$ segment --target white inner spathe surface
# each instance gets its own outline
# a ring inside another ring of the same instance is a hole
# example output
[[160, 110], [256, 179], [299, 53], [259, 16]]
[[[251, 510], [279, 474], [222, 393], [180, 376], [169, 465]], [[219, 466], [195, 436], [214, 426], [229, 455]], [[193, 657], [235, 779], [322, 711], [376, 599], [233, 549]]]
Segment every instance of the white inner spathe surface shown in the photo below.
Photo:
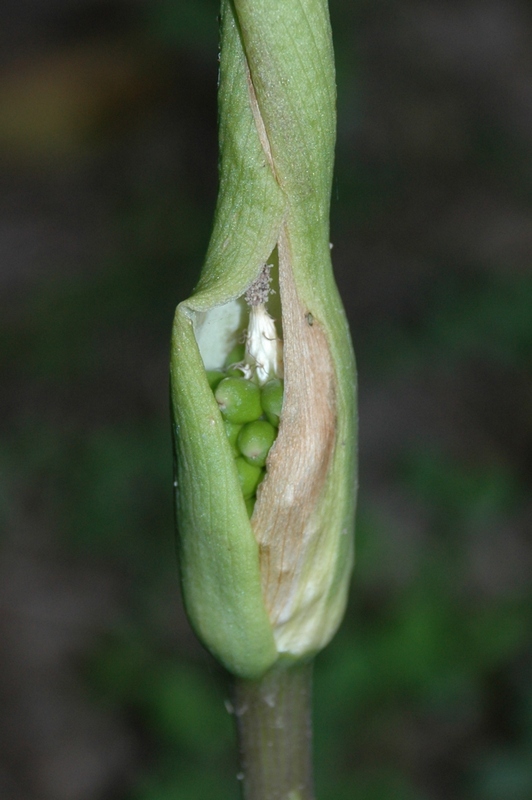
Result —
[[226, 304], [214, 307], [206, 312], [196, 313], [194, 327], [196, 338], [204, 364], [206, 370], [219, 369], [223, 367], [228, 354], [237, 342], [239, 334], [247, 325], [247, 308], [243, 299], [236, 299]]

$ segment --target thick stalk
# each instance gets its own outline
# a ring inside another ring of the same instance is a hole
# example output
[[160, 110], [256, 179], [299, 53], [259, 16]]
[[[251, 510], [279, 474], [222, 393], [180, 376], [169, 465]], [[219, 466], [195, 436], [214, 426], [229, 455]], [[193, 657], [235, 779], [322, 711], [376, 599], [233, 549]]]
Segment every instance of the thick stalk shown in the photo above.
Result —
[[244, 800], [313, 800], [312, 760], [311, 753], [311, 694], [312, 662], [283, 667], [276, 666], [258, 681], [235, 679], [234, 690], [234, 711], [237, 723], [241, 763], [241, 774]]

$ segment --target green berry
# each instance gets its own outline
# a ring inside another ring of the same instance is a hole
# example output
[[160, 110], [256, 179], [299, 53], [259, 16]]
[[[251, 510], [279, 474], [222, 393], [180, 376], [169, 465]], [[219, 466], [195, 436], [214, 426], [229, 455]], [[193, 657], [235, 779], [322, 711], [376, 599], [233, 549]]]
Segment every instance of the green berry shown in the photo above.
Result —
[[246, 424], [241, 429], [238, 435], [237, 445], [242, 455], [249, 463], [260, 467], [264, 466], [270, 449], [277, 435], [277, 430], [273, 425], [264, 420], [258, 420]]
[[262, 479], [264, 472], [261, 468], [248, 463], [242, 456], [235, 458], [235, 463], [238, 471], [238, 475], [243, 495], [245, 499], [248, 499], [254, 495], [259, 484]]
[[257, 385], [242, 377], [226, 377], [218, 385], [215, 392], [215, 397], [224, 418], [231, 423], [242, 424], [256, 420], [262, 415], [262, 408], [260, 400], [260, 390]]
[[237, 445], [237, 439], [240, 432], [242, 428], [242, 425], [231, 423], [224, 419], [224, 424], [226, 433], [234, 455], [235, 457], [240, 455], [240, 451]]
[[206, 373], [207, 380], [212, 391], [214, 392], [217, 386], [220, 382], [225, 376], [224, 372], [220, 370], [207, 370]]
[[227, 357], [225, 361], [225, 366], [229, 367], [235, 364], [243, 361], [245, 354], [245, 344], [237, 344], [230, 352]]
[[268, 382], [262, 387], [261, 396], [261, 403], [265, 414], [269, 422], [277, 428], [279, 424], [279, 418], [281, 413], [283, 401], [283, 381], [279, 379], [273, 379]]
[[246, 508], [248, 513], [248, 517], [249, 515], [250, 519], [253, 513], [256, 501], [256, 497], [252, 496], [254, 497], [247, 498], [245, 501]]

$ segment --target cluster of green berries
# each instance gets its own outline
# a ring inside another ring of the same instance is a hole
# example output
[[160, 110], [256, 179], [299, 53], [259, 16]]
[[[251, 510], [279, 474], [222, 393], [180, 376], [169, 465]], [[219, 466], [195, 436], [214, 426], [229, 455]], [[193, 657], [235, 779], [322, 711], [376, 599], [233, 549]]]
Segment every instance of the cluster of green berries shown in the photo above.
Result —
[[243, 346], [234, 349], [228, 356], [225, 370], [207, 371], [207, 379], [216, 399], [224, 421], [226, 431], [234, 456], [243, 495], [250, 517], [253, 512], [257, 489], [265, 474], [265, 465], [268, 454], [277, 436], [283, 397], [283, 380], [273, 378], [261, 387], [252, 380], [247, 379], [235, 365], [243, 361]]

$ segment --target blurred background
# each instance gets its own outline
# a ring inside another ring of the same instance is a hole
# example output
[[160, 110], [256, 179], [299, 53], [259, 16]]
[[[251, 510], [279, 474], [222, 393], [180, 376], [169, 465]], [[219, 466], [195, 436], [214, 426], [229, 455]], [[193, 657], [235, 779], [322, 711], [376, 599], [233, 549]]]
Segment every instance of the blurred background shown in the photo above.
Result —
[[[5, 800], [227, 800], [238, 797], [232, 723], [222, 701], [229, 695], [225, 677], [191, 634], [180, 603], [173, 539], [167, 364], [173, 309], [194, 285], [206, 249], [216, 194], [217, 0], [4, 0], [0, 33], [0, 364], [2, 369], [0, 475], [0, 796]], [[318, 797], [337, 800], [529, 800], [532, 796], [532, 369], [532, 6], [524, 0], [330, 0], [338, 67], [339, 132], [332, 212], [333, 259], [352, 327], [360, 376], [360, 496], [357, 532], [357, 564], [346, 621], [333, 643], [317, 660], [315, 706]]]

